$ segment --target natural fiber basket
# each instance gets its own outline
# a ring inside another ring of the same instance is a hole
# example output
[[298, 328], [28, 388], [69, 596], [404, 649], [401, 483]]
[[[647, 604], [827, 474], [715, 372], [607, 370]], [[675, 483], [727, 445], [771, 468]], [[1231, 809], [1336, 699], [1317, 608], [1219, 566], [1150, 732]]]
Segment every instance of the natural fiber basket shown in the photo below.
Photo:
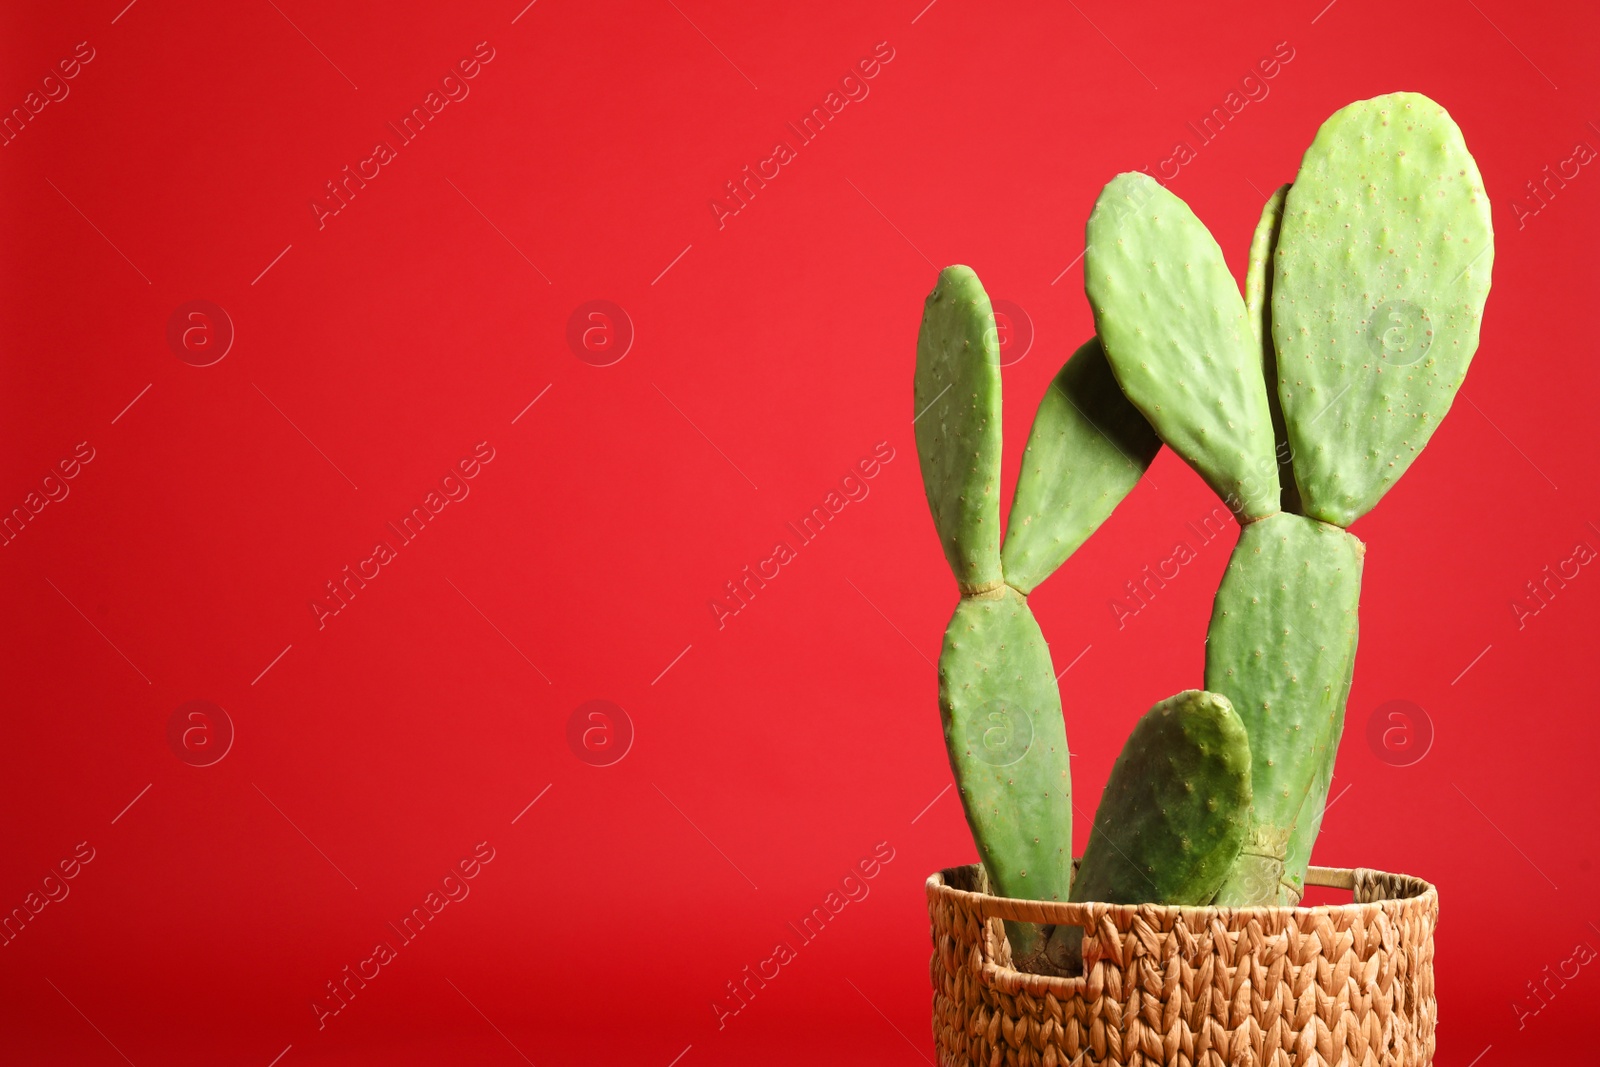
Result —
[[[1437, 1016], [1432, 965], [1438, 902], [1436, 888], [1421, 879], [1366, 869], [1310, 868], [1308, 884], [1354, 891], [1351, 904], [1290, 908], [1237, 908], [1053, 903], [990, 897], [980, 866], [945, 869], [926, 881], [932, 927], [933, 1026], [940, 1066], [1151, 1067], [1426, 1067], [1433, 1059]], [[1001, 919], [1083, 926], [1084, 976], [1050, 977], [1013, 970]]]

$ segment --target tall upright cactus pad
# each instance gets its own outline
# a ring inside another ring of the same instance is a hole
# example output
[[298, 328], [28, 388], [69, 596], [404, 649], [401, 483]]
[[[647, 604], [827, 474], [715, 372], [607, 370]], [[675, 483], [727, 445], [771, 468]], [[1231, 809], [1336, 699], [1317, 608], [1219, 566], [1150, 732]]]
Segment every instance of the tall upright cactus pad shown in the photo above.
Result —
[[1213, 900], [1244, 842], [1252, 792], [1252, 752], [1246, 730], [1226, 696], [1192, 689], [1157, 703], [1138, 721], [1112, 769], [1072, 888], [1071, 901], [1205, 905]]
[[1418, 93], [1395, 93], [1348, 105], [1327, 119], [1307, 151], [1288, 197], [1277, 247], [1271, 323], [1278, 356], [1278, 383], [1306, 514], [1343, 527], [1369, 511], [1412, 463], [1449, 409], [1477, 346], [1494, 257], [1489, 202], [1480, 173], [1456, 124], [1442, 107]]
[[1206, 642], [1206, 689], [1228, 696], [1248, 732], [1252, 754], [1253, 799], [1249, 831], [1242, 851], [1219, 894], [1218, 903], [1231, 906], [1290, 903], [1298, 890], [1283, 884], [1290, 837], [1309, 791], [1337, 738], [1333, 726], [1341, 721], [1356, 652], [1358, 607], [1363, 547], [1359, 540], [1341, 529], [1287, 512], [1245, 525], [1216, 596]]
[[[957, 265], [944, 270], [925, 304], [915, 376], [917, 446], [930, 509], [962, 597], [945, 632], [939, 663], [939, 699], [947, 751], [968, 823], [994, 888], [1002, 895], [1064, 901], [1070, 888], [1072, 815], [1069, 758], [1060, 701], [1049, 651], [1023, 594], [1003, 581], [999, 545], [999, 488], [1001, 400], [997, 337], [990, 301], [973, 271]], [[1007, 928], [1016, 964], [1026, 970], [1051, 970], [1046, 948], [1049, 929], [1015, 922]]]
[[914, 429], [925, 490], [945, 555], [963, 593], [997, 588], [1001, 582], [999, 500], [1001, 445], [1001, 382], [997, 331], [989, 299], [974, 271], [958, 264], [944, 269], [926, 300], [917, 348]]
[[[961, 599], [947, 629], [939, 662], [939, 695], [946, 746], [966, 816], [981, 858], [999, 895], [1044, 900], [1067, 900], [1071, 878], [1071, 801], [1068, 751], [1060, 701], [1048, 648], [1024, 597], [1007, 585], [997, 591]], [[1007, 924], [1013, 952], [1023, 970], [1042, 969], [1045, 932], [1029, 924]]]
[[1280, 493], [1265, 383], [1245, 305], [1214, 238], [1183, 201], [1141, 173], [1124, 173], [1110, 181], [1096, 201], [1086, 229], [1085, 284], [1098, 332], [1120, 387], [1171, 448], [1190, 464], [1242, 520], [1256, 519], [1280, 510]]
[[1271, 297], [1274, 255], [1280, 231], [1285, 201], [1291, 185], [1285, 184], [1275, 191], [1264, 205], [1251, 241], [1247, 263], [1244, 298], [1253, 336], [1258, 347], [1273, 431], [1279, 479], [1281, 487], [1280, 503], [1283, 510], [1301, 514], [1302, 507], [1292, 467], [1292, 453], [1277, 387], [1277, 358], [1271, 332]]
[[1041, 399], [1023, 457], [1001, 553], [1005, 581], [1026, 595], [1059, 567], [1100, 526], [1148, 469], [1162, 443], [1137, 409], [1125, 398], [1112, 374], [1098, 338], [1091, 338], [1067, 361]]

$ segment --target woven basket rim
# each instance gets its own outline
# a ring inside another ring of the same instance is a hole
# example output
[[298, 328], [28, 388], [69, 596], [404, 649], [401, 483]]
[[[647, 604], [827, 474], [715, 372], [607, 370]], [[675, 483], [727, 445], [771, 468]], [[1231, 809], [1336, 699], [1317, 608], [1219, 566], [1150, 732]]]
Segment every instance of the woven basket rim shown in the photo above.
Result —
[[[1421, 878], [1366, 868], [1308, 868], [1307, 885], [1356, 891], [1387, 885], [1412, 892], [1341, 904], [1311, 906], [1237, 907], [1055, 902], [1006, 898], [947, 885], [945, 876], [959, 871], [978, 872], [980, 865], [971, 864], [938, 870], [925, 881], [930, 906], [940, 902], [970, 906], [989, 926], [989, 920], [999, 919], [1048, 924], [1082, 926], [1092, 937], [1103, 919], [1125, 928], [1164, 917], [1174, 921], [1200, 920], [1200, 925], [1236, 930], [1255, 924], [1268, 927], [1306, 926], [1317, 917], [1369, 921], [1372, 911], [1417, 909], [1436, 914], [1438, 906], [1437, 888]], [[997, 960], [988, 945], [989, 934], [984, 936], [968, 964], [981, 984], [1009, 994], [1082, 996], [1088, 989], [1087, 976], [1063, 977], [1020, 971]], [[996, 927], [992, 936], [1003, 937]]]
[[931, 874], [924, 883], [929, 896], [948, 895], [967, 900], [981, 915], [1023, 922], [1078, 925], [1092, 930], [1100, 914], [1113, 914], [1130, 918], [1135, 915], [1165, 912], [1186, 916], [1201, 914], [1229, 925], [1228, 919], [1247, 921], [1266, 917], [1328, 915], [1379, 908], [1388, 903], [1416, 901], [1436, 907], [1438, 892], [1433, 884], [1415, 876], [1362, 867], [1352, 868], [1308, 867], [1306, 885], [1355, 891], [1357, 884], [1383, 880], [1408, 883], [1416, 892], [1366, 901], [1309, 906], [1271, 906], [1223, 907], [1208, 905], [1112, 904], [1101, 902], [1065, 902], [1001, 897], [947, 885], [945, 874], [977, 868], [977, 863], [942, 869]]

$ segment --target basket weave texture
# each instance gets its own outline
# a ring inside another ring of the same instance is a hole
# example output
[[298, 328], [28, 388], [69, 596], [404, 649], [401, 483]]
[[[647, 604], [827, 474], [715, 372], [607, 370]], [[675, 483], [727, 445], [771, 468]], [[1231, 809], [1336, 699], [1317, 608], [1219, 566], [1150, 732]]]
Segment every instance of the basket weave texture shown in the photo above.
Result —
[[[1433, 1059], [1437, 1015], [1432, 964], [1438, 901], [1436, 888], [1421, 879], [1366, 869], [1310, 868], [1308, 884], [1353, 890], [1351, 904], [1296, 908], [1237, 908], [1053, 903], [988, 896], [981, 866], [941, 870], [926, 881], [932, 928], [933, 1026], [940, 1067], [1101, 1067], [1156, 1067], [1426, 1067]], [[1023, 973], [1013, 969], [1001, 919], [1082, 926], [1085, 974], [1071, 979]]]

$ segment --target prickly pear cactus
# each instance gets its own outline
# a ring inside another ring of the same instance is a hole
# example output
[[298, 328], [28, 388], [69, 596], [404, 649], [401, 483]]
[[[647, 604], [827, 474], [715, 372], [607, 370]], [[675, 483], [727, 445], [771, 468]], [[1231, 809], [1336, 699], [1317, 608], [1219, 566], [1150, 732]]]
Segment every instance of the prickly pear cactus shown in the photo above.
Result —
[[1272, 429], [1260, 358], [1242, 298], [1213, 237], [1182, 201], [1144, 174], [1128, 173], [1114, 177], [1097, 199], [1086, 230], [1085, 284], [1098, 332], [1121, 389], [1168, 444], [1205, 479], [1235, 514], [1248, 521], [1278, 511], [1280, 495]]
[[[970, 829], [995, 891], [1000, 895], [1048, 900], [1065, 900], [1070, 886], [1072, 817], [1069, 762], [1064, 724], [1049, 651], [1022, 593], [1004, 582], [1000, 564], [999, 515], [1001, 401], [997, 338], [990, 301], [969, 267], [945, 268], [925, 304], [915, 377], [916, 437], [928, 504], [962, 597], [947, 628], [939, 662], [939, 700], [947, 751]], [[1049, 969], [1044, 950], [1049, 932], [1026, 922], [1007, 924], [1015, 962], [1025, 970]]]
[[1307, 151], [1286, 202], [1276, 255], [1271, 328], [1278, 355], [1278, 386], [1287, 420], [1296, 476], [1307, 515], [1345, 527], [1370, 510], [1414, 461], [1450, 407], [1476, 347], [1494, 259], [1490, 206], [1481, 176], [1456, 124], [1442, 107], [1418, 93], [1396, 93], [1348, 105], [1328, 119]]
[[1070, 897], [1078, 902], [1210, 904], [1244, 843], [1252, 793], [1252, 751], [1247, 732], [1226, 696], [1192, 689], [1157, 703], [1139, 720], [1114, 765], [1102, 796]]
[[1002, 549], [1003, 570], [1007, 582], [1026, 595], [1055, 570], [1099, 527], [1140, 479], [1161, 447], [1160, 439], [1118, 387], [1097, 337], [1078, 348], [1054, 379], [1039, 405], [1024, 455]]

